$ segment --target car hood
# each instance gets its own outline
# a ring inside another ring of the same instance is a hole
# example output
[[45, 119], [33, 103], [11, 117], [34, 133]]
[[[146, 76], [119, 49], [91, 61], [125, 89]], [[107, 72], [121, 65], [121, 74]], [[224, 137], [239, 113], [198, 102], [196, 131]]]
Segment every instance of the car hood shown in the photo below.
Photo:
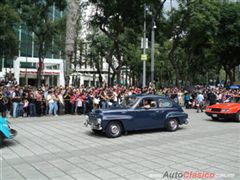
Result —
[[228, 109], [233, 108], [240, 107], [240, 104], [238, 103], [223, 103], [221, 104], [217, 104], [210, 106], [207, 107], [210, 108], [215, 108]]

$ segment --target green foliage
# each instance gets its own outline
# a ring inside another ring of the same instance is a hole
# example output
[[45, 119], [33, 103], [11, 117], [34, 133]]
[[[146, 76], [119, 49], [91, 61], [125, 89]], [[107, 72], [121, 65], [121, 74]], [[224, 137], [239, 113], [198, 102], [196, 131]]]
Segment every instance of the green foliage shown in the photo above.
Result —
[[[232, 1], [206, 0], [178, 0], [179, 7], [168, 12], [168, 15], [163, 15], [161, 7], [165, 0], [100, 0], [89, 0], [96, 8], [95, 14], [91, 18], [91, 26], [92, 30], [87, 37], [87, 41], [90, 42], [90, 50], [86, 57], [90, 64], [100, 69], [101, 62], [103, 58], [107, 60], [114, 74], [119, 78], [122, 67], [126, 65], [130, 68], [130, 74], [134, 79], [134, 75], [139, 81], [142, 74], [142, 62], [140, 58], [142, 51], [140, 48], [140, 40], [143, 35], [144, 9], [145, 2], [152, 13], [147, 12], [146, 19], [147, 30], [146, 34], [149, 40], [151, 35], [152, 20], [156, 21], [157, 27], [155, 34], [155, 74], [157, 79], [159, 79], [162, 85], [177, 85], [180, 79], [187, 85], [187, 82], [196, 83], [205, 83], [209, 79], [217, 79], [223, 68], [230, 80], [234, 81], [235, 67], [240, 64], [240, 3]], [[45, 0], [41, 1], [29, 0], [20, 0], [14, 1], [10, 1], [1, 1], [0, 6], [0, 38], [1, 42], [0, 47], [1, 52], [0, 56], [4, 53], [5, 56], [13, 56], [16, 52], [18, 47], [16, 35], [13, 30], [19, 21], [21, 16], [21, 25], [26, 27], [36, 35], [36, 42], [39, 48], [39, 57], [43, 57], [51, 48], [53, 40], [57, 47], [54, 51], [64, 49], [65, 35], [65, 29], [66, 17], [52, 21], [49, 11], [54, 3], [59, 10], [63, 10], [66, 6], [66, 0]], [[18, 12], [12, 8], [10, 2], [14, 3], [18, 9], [19, 15], [15, 12]], [[82, 40], [76, 43], [80, 44], [80, 51], [84, 50]], [[150, 51], [147, 49], [148, 57], [150, 57]], [[147, 68], [151, 62], [147, 61]], [[146, 69], [148, 74], [150, 68]]]
[[[58, 36], [59, 30], [59, 25], [62, 25], [61, 21], [61, 17], [60, 19], [53, 19], [50, 12], [52, 11], [53, 6], [54, 4], [56, 8], [63, 11], [66, 6], [66, 1], [64, 0], [37, 0], [39, 1], [31, 0], [17, 0], [15, 3], [17, 8], [19, 9], [19, 14], [21, 18], [22, 22], [22, 26], [26, 26], [29, 31], [34, 33], [36, 37], [35, 42], [38, 48], [38, 54], [39, 62], [40, 66], [38, 67], [37, 74], [37, 86], [39, 87], [41, 84], [41, 80], [42, 64], [44, 60], [44, 57], [47, 53], [47, 51], [52, 49], [52, 44], [55, 39], [54, 38]], [[56, 38], [57, 42], [58, 41], [60, 40]]]
[[14, 55], [16, 55], [18, 48], [18, 42], [16, 34], [14, 31], [14, 27], [16, 26], [20, 19], [18, 15], [13, 7], [9, 2], [5, 1], [1, 1], [0, 6], [0, 42], [1, 40], [0, 47], [0, 56], [4, 56], [3, 55], [6, 57], [13, 58]]
[[[139, 70], [142, 61], [140, 61], [140, 39], [143, 35], [143, 21], [144, 3], [148, 4], [152, 10], [152, 15], [153, 13], [157, 20], [160, 11], [156, 12], [164, 1], [162, 2], [161, 0], [157, 1], [151, 0], [142, 0], [138, 1], [132, 0], [124, 1], [126, 0], [112, 0], [114, 1], [106, 0], [90, 0], [96, 7], [96, 12], [92, 18], [91, 23], [93, 26], [99, 28], [113, 44], [108, 50], [107, 61], [113, 71], [117, 76], [117, 82], [119, 82], [120, 74], [121, 70], [124, 65], [128, 65], [132, 67], [133, 73], [140, 75]], [[147, 21], [149, 25], [152, 21], [148, 19], [152, 17], [147, 15]], [[116, 67], [113, 65], [115, 64], [119, 65]]]
[[220, 7], [220, 11], [221, 15], [218, 27], [218, 31], [216, 37], [215, 36], [216, 46], [215, 50], [218, 57], [218, 63], [221, 64], [229, 77], [230, 81], [233, 82], [235, 81], [235, 77], [234, 73], [235, 71], [235, 67], [240, 64], [240, 30], [239, 32], [240, 26], [240, 3], [226, 2], [225, 3], [221, 3]]
[[42, 52], [38, 52], [43, 56], [47, 53], [47, 49], [51, 49], [52, 40], [54, 39], [55, 35], [59, 33], [59, 25], [63, 25], [64, 24], [58, 21], [62, 21], [61, 19], [57, 19], [53, 20], [49, 12], [51, 11], [54, 4], [57, 9], [62, 10], [66, 7], [66, 1], [64, 0], [46, 0], [42, 1], [28, 0], [18, 0], [16, 4], [19, 9], [19, 14], [22, 20], [22, 24], [27, 26], [28, 30], [36, 35], [37, 40], [36, 38], [37, 43], [41, 49], [38, 49]]

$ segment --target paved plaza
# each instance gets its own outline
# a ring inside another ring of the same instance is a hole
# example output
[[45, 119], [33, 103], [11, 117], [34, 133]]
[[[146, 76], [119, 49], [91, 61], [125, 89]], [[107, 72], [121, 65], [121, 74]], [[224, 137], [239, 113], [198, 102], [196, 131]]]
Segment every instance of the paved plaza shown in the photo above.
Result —
[[[181, 179], [181, 173], [214, 173], [213, 179], [226, 180], [224, 179], [235, 180], [240, 179], [240, 123], [234, 122], [221, 122], [213, 121], [203, 113], [198, 113], [194, 110], [184, 110], [190, 115], [190, 122], [187, 126], [183, 125], [177, 132], [169, 132], [161, 130], [149, 131], [130, 133], [119, 138], [110, 139], [101, 134], [93, 134], [90, 129], [84, 126], [84, 116], [73, 116], [69, 115], [53, 117], [27, 118], [10, 119], [11, 126], [18, 131], [17, 137], [12, 141], [7, 141], [1, 150], [1, 180], [46, 180], [50, 179], [55, 180], [122, 180], [126, 179], [130, 180], [167, 179]], [[189, 178], [192, 179], [202, 179], [200, 178]]]

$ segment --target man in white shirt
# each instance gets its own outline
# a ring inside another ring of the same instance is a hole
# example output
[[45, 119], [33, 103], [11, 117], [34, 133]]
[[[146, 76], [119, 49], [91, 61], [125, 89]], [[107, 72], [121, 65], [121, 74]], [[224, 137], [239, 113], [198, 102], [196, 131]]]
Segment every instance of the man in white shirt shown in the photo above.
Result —
[[197, 101], [197, 113], [199, 113], [200, 109], [202, 113], [203, 111], [204, 97], [202, 93], [200, 92], [199, 92], [196, 99]]

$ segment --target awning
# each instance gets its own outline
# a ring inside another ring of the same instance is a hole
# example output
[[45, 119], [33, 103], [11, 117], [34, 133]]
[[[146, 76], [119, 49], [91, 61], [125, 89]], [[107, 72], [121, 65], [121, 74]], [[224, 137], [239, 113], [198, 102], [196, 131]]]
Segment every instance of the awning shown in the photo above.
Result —
[[[21, 69], [20, 74], [24, 74], [22, 75], [26, 74], [33, 75], [37, 75], [37, 71], [26, 71], [22, 70]], [[61, 73], [59, 72], [54, 72], [48, 71], [44, 71], [40, 74], [43, 75], [58, 75]]]

